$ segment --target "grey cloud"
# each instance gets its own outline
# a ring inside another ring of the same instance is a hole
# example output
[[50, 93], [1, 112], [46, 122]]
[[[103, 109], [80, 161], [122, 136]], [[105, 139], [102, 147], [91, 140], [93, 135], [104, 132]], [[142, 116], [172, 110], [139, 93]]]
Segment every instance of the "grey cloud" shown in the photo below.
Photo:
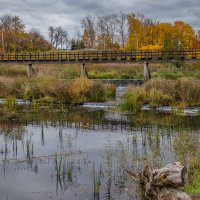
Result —
[[141, 13], [145, 15], [145, 17], [151, 18], [154, 20], [168, 21], [172, 22], [176, 20], [183, 20], [193, 25], [195, 29], [200, 29], [200, 15], [199, 11], [200, 5], [200, 0], [132, 0], [56, 0], [0, 0], [0, 16], [5, 14], [9, 14], [18, 15], [22, 19], [29, 29], [33, 27], [40, 29], [43, 34], [46, 34], [47, 28], [51, 25], [55, 26], [60, 25], [67, 29], [69, 33], [73, 31], [73, 26], [80, 26], [80, 20], [84, 17], [88, 15], [96, 16], [97, 15], [102, 15], [110, 13], [129, 12]]

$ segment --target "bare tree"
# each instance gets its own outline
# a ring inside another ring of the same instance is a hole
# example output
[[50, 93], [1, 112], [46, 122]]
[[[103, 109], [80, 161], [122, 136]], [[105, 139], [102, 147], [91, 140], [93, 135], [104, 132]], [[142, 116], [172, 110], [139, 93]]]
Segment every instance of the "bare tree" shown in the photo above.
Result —
[[56, 48], [61, 47], [59, 48], [63, 49], [65, 45], [65, 48], [68, 48], [69, 44], [68, 45], [69, 41], [68, 34], [66, 30], [64, 30], [61, 26], [55, 27], [50, 26], [48, 29], [48, 37], [49, 35], [51, 45], [55, 47]]
[[98, 18], [97, 26], [98, 34], [99, 41], [104, 43], [99, 46], [103, 46], [103, 49], [110, 48], [114, 47], [113, 46], [117, 41], [117, 15], [115, 14], [109, 14], [111, 15], [107, 15], [99, 17]]
[[89, 16], [85, 17], [85, 18], [81, 20], [81, 24], [83, 29], [83, 40], [86, 46], [90, 48], [95, 48], [96, 35], [95, 28], [95, 18], [90, 16]]
[[51, 26], [48, 28], [48, 37], [50, 38], [50, 42], [51, 46], [54, 46], [54, 42], [56, 41], [54, 41], [55, 37], [54, 39], [55, 32], [55, 28]]
[[128, 25], [127, 14], [126, 14], [122, 12], [121, 11], [119, 17], [118, 15], [117, 24], [117, 31], [119, 39], [119, 40], [120, 45], [123, 49], [127, 41], [128, 37]]

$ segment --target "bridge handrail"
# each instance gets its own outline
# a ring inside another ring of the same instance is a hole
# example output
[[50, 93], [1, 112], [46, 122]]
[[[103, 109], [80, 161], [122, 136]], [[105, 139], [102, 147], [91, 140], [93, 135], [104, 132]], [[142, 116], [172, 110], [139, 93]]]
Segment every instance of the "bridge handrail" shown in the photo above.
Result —
[[171, 60], [169, 59], [181, 60], [200, 59], [200, 49], [175, 50], [170, 49], [168, 50], [140, 50], [134, 51], [104, 50], [96, 51], [92, 50], [88, 51], [67, 51], [45, 52], [24, 52], [20, 53], [16, 52], [12, 53], [0, 54], [0, 62], [7, 61], [84, 61], [113, 60], [123, 61], [136, 60]]

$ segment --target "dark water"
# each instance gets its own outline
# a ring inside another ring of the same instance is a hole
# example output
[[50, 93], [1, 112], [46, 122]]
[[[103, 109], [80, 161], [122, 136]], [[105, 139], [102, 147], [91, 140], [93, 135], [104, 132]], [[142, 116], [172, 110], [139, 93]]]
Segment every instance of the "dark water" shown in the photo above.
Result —
[[47, 200], [51, 199], [56, 200], [72, 200], [113, 199], [122, 200], [139, 199], [139, 192], [137, 187], [128, 174], [124, 172], [123, 168], [138, 170], [150, 159], [155, 161], [159, 166], [176, 160], [176, 156], [172, 148], [173, 139], [179, 132], [186, 131], [190, 134], [199, 133], [200, 129], [199, 117], [184, 117], [168, 114], [142, 112], [136, 115], [125, 115], [114, 112], [106, 112], [101, 110], [75, 109], [67, 109], [63, 112], [48, 112], [42, 111], [37, 113], [25, 112], [0, 112], [0, 200]]

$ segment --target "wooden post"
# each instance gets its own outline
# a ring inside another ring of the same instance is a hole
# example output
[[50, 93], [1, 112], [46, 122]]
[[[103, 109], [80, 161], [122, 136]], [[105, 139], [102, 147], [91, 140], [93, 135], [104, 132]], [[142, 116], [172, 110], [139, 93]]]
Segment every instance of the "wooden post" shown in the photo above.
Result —
[[81, 69], [81, 77], [83, 77], [87, 78], [88, 76], [87, 69], [86, 71], [85, 63], [83, 63], [80, 65]]
[[27, 66], [27, 76], [29, 77], [33, 76], [33, 71], [32, 64], [30, 62]]
[[148, 62], [144, 62], [144, 81], [147, 81], [151, 79], [151, 73], [148, 65], [150, 64]]

